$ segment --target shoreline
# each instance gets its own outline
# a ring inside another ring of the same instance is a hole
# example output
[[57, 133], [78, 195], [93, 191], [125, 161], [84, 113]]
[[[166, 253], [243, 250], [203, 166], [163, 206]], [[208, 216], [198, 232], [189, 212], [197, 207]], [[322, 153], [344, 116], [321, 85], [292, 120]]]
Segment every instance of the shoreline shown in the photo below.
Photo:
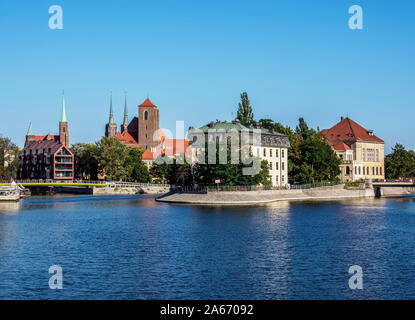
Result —
[[[359, 190], [350, 190], [344, 189], [344, 185], [298, 190], [280, 190], [258, 191], [233, 191], [211, 192], [206, 194], [184, 193], [168, 193], [154, 199], [158, 202], [162, 202], [172, 204], [207, 205], [207, 206], [216, 205], [240, 205], [245, 206], [267, 204], [274, 202], [287, 201], [333, 201], [353, 199], [375, 198], [375, 193], [374, 189], [370, 188]], [[388, 198], [397, 197], [404, 197], [408, 195], [414, 194], [414, 190], [407, 188], [383, 188], [385, 189], [382, 193], [382, 197]]]

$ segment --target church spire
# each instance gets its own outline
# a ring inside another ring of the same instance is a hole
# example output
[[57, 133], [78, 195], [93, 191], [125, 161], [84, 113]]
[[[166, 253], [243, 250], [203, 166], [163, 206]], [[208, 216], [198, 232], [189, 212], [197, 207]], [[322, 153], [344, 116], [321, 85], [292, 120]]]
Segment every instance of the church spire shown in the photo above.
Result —
[[113, 109], [112, 102], [112, 92], [111, 90], [110, 103], [110, 108], [109, 123], [112, 124], [114, 123]]
[[126, 126], [128, 125], [128, 117], [127, 102], [127, 94], [125, 91], [125, 99], [124, 114], [124, 118], [123, 125]]
[[61, 122], [67, 122], [66, 113], [65, 101], [64, 96], [64, 90], [62, 93], [62, 107]]
[[33, 136], [34, 135], [32, 127], [32, 123], [30, 121], [29, 127], [27, 132], [27, 136]]

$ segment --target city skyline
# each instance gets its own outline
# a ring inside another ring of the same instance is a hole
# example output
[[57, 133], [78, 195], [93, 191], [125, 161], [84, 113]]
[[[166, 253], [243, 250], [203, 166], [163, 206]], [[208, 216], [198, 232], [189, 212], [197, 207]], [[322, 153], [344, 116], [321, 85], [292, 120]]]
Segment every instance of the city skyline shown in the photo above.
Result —
[[411, 40], [415, 25], [410, 13], [414, 11], [415, 5], [409, 1], [392, 5], [371, 1], [360, 1], [364, 14], [364, 30], [348, 29], [349, 7], [355, 3], [343, 1], [328, 4], [322, 1], [310, 3], [303, 1], [301, 6], [282, 2], [263, 2], [259, 6], [251, 2], [212, 2], [208, 4], [184, 2], [174, 4], [169, 2], [131, 3], [126, 1], [102, 3], [59, 2], [63, 9], [63, 30], [49, 30], [48, 25], [50, 3], [44, 0], [34, 3], [23, 1], [18, 9], [10, 3], [0, 3], [1, 16], [0, 29], [9, 31], [1, 35], [4, 47], [0, 55], [2, 70], [0, 97], [3, 115], [0, 121], [0, 133], [22, 146], [30, 121], [35, 133], [47, 132], [60, 116], [60, 95], [64, 88], [72, 142], [94, 142], [100, 138], [108, 119], [110, 91], [112, 91], [115, 122], [119, 125], [123, 122], [124, 92], [128, 91], [127, 100], [130, 118], [136, 113], [136, 107], [148, 96], [161, 109], [160, 127], [175, 131], [175, 120], [185, 120], [185, 127], [198, 127], [214, 119], [229, 120], [235, 118], [240, 93], [247, 90], [254, 110], [255, 118], [269, 118], [294, 128], [302, 115], [311, 127], [330, 128], [343, 116], [353, 118], [385, 140], [387, 153], [397, 141], [410, 149], [415, 148], [410, 131], [400, 129], [415, 113], [412, 107], [415, 96], [411, 76], [415, 71], [412, 61], [415, 46]]

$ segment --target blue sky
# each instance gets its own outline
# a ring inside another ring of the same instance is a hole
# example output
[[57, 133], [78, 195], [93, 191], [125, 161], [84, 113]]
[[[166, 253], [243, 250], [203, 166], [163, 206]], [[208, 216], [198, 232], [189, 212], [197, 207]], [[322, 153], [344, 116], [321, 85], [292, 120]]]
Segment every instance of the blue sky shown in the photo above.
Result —
[[[338, 122], [341, 116], [349, 116], [385, 140], [387, 152], [397, 141], [415, 150], [412, 128], [415, 117], [415, 63], [415, 1], [346, 0], [326, 1], [313, 0], [281, 1], [96, 1], [54, 0], [20, 1], [2, 0], [0, 4], [0, 131], [21, 146], [30, 121], [36, 134], [57, 133], [60, 114], [60, 94], [64, 88], [72, 143], [97, 141], [103, 134], [105, 124], [108, 120], [109, 94], [112, 89], [116, 122], [121, 123], [123, 114], [124, 91], [128, 92], [129, 118], [137, 114], [137, 106], [148, 96], [160, 108], [160, 126], [174, 131], [176, 119], [185, 121], [185, 126], [200, 126], [214, 119], [230, 120], [235, 117], [240, 92], [247, 91], [254, 109], [255, 118], [269, 117], [286, 125], [295, 126], [302, 115], [312, 127], [328, 128]], [[349, 30], [348, 25], [348, 8], [355, 4], [363, 6], [364, 30]], [[48, 29], [48, 8], [55, 3], [63, 7], [63, 30]]]

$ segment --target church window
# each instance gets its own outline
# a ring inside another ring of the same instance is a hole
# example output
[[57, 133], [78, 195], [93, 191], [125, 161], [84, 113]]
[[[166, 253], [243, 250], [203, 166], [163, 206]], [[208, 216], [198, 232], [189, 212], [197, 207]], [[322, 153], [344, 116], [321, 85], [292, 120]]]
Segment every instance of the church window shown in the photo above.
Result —
[[145, 111], [144, 114], [144, 120], [148, 120], [148, 111]]

